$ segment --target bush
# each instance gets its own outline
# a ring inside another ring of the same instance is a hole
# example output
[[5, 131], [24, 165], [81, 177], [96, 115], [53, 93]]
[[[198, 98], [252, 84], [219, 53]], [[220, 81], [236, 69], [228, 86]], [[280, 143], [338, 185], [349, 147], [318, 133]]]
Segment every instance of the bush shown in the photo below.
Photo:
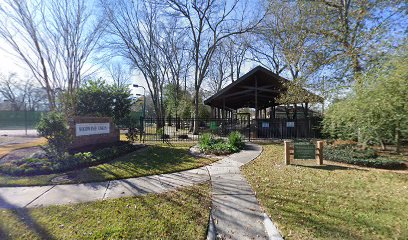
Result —
[[76, 114], [82, 116], [105, 116], [112, 117], [114, 123], [118, 125], [130, 114], [132, 103], [130, 90], [125, 86], [121, 86], [119, 87], [113, 84], [111, 85], [102, 80], [94, 80], [96, 81], [89, 80], [77, 90], [76, 110]]
[[214, 144], [215, 139], [213, 135], [209, 133], [204, 133], [206, 134], [203, 134], [199, 140], [199, 144], [200, 148], [205, 148], [212, 145], [213, 144]]
[[48, 141], [48, 145], [46, 149], [47, 154], [53, 156], [53, 159], [57, 159], [66, 152], [68, 147], [72, 141], [72, 137], [69, 131], [66, 119], [62, 113], [54, 112], [50, 112], [42, 116], [37, 126], [37, 130], [40, 136], [45, 137]]
[[379, 157], [373, 149], [369, 149], [363, 150], [354, 148], [349, 145], [340, 145], [335, 147], [333, 146], [327, 146], [324, 150], [324, 159], [332, 161], [339, 162], [361, 166], [368, 167], [388, 169], [401, 169], [406, 168], [404, 161], [393, 160]]
[[244, 147], [245, 143], [244, 143], [242, 135], [237, 131], [233, 131], [235, 132], [231, 132], [228, 137], [228, 142], [230, 145], [239, 149], [242, 149]]
[[232, 153], [240, 151], [244, 146], [244, 142], [243, 142], [241, 134], [237, 132], [232, 132], [228, 137], [228, 141], [226, 142], [225, 140], [221, 139], [216, 139], [213, 134], [206, 133], [202, 135], [199, 141], [199, 147], [201, 151], [207, 154], [223, 155]]
[[95, 153], [87, 152], [83, 152], [72, 155], [65, 154], [60, 157], [58, 161], [51, 161], [46, 158], [42, 159], [36, 158], [30, 158], [11, 161], [0, 165], [0, 172], [11, 175], [35, 175], [55, 173], [73, 170], [82, 167], [86, 167], [95, 165], [110, 161], [120, 156], [135, 151], [141, 147], [129, 144], [124, 144], [124, 145], [101, 149], [94, 152]]

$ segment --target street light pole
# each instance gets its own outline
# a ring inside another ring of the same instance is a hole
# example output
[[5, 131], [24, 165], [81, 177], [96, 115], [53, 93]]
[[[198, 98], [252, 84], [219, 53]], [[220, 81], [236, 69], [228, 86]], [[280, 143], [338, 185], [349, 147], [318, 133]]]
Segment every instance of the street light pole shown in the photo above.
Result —
[[146, 98], [145, 91], [146, 93], [145, 87], [135, 84], [133, 84], [133, 87], [138, 88], [143, 88], [143, 98], [144, 96], [143, 103], [143, 118], [145, 118], [145, 112], [146, 102]]
[[[145, 93], [146, 93], [145, 87], [135, 84], [133, 84], [133, 87], [138, 88], [143, 88], [143, 114], [140, 120], [141, 128], [141, 135], [140, 133], [141, 137], [143, 132], [144, 134], [144, 123], [145, 115], [146, 101], [146, 97]], [[143, 141], [144, 143], [144, 140]]]

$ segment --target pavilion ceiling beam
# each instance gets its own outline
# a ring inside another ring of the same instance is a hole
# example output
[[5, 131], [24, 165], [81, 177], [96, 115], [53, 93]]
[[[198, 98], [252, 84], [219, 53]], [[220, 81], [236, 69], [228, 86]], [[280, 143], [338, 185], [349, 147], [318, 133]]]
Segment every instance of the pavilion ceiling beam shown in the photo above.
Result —
[[247, 86], [243, 86], [240, 88], [255, 90], [257, 89], [259, 91], [269, 92], [276, 93], [281, 93], [282, 91], [274, 89], [266, 89], [262, 87], [263, 88], [257, 87], [259, 88]]
[[242, 95], [243, 94], [252, 92], [252, 90], [245, 90], [241, 91], [229, 94], [224, 95], [222, 96], [226, 98], [238, 95]]

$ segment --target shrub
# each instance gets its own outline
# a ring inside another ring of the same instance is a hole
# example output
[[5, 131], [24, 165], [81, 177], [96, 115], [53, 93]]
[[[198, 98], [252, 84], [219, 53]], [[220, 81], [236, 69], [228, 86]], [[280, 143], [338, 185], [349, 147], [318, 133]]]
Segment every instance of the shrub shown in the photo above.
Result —
[[199, 144], [200, 148], [204, 148], [209, 146], [213, 144], [215, 140], [214, 136], [213, 135], [209, 133], [206, 133], [202, 135], [199, 140]]
[[245, 143], [244, 143], [242, 135], [237, 131], [234, 131], [230, 133], [228, 137], [228, 143], [232, 146], [237, 148], [238, 149], [242, 149], [244, 147]]
[[216, 139], [213, 134], [206, 133], [202, 135], [199, 141], [199, 147], [201, 151], [208, 154], [223, 155], [231, 153], [237, 152], [244, 147], [244, 143], [242, 140], [242, 136], [238, 132], [234, 132], [229, 135], [228, 140], [229, 141], [226, 141], [222, 139]]
[[129, 144], [124, 144], [124, 145], [101, 149], [94, 152], [95, 153], [85, 152], [77, 153], [73, 155], [63, 154], [58, 161], [51, 161], [46, 158], [42, 159], [36, 158], [30, 158], [11, 161], [6, 163], [0, 164], [0, 172], [2, 172], [11, 175], [35, 175], [55, 173], [60, 172], [73, 170], [82, 167], [92, 166], [95, 165], [110, 161], [120, 156], [135, 151], [141, 147]]
[[346, 163], [360, 166], [377, 168], [390, 169], [402, 169], [406, 167], [404, 161], [393, 160], [380, 157], [378, 157], [376, 153], [373, 149], [369, 149], [363, 150], [354, 148], [351, 146], [340, 145], [335, 147], [333, 146], [327, 146], [324, 151], [324, 158], [327, 160]]
[[65, 118], [62, 113], [54, 112], [50, 112], [42, 116], [37, 126], [37, 130], [40, 136], [45, 137], [48, 141], [48, 145], [46, 148], [46, 152], [54, 158], [52, 159], [57, 159], [66, 152], [68, 147], [72, 141], [72, 137], [69, 131], [66, 119]]
[[113, 84], [111, 85], [102, 80], [90, 80], [80, 87], [77, 92], [76, 109], [76, 113], [81, 116], [107, 116], [112, 117], [113, 121], [117, 125], [130, 114], [132, 103], [130, 90], [125, 86], [117, 86]]
[[127, 130], [126, 134], [125, 134], [129, 142], [132, 143], [136, 142], [138, 140], [140, 133], [141, 135], [141, 130], [140, 130], [143, 123], [142, 124], [141, 118], [138, 118], [131, 114], [130, 114], [125, 118], [123, 119], [122, 123], [122, 127], [125, 127]]

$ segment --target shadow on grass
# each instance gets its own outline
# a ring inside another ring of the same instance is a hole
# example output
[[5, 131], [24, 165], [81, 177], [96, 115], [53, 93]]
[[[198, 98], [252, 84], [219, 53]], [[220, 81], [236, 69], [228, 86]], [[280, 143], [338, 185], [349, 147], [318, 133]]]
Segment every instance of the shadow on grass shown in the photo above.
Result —
[[86, 182], [110, 180], [144, 176], [158, 174], [168, 173], [196, 168], [213, 162], [210, 159], [198, 158], [189, 154], [189, 148], [182, 148], [154, 145], [137, 152], [129, 154], [107, 163], [73, 172], [68, 173], [70, 179], [74, 182]]
[[[158, 195], [151, 195], [140, 197], [124, 198], [120, 200], [110, 200], [79, 204], [72, 207], [61, 206], [36, 210], [22, 208], [9, 210], [3, 213], [6, 219], [2, 219], [10, 222], [4, 225], [0, 223], [0, 239], [18, 239], [23, 238], [58, 239], [60, 235], [74, 239], [83, 238], [82, 232], [92, 232], [96, 238], [116, 238], [121, 237], [149, 239], [153, 236], [166, 236], [170, 239], [201, 239], [205, 237], [205, 232], [209, 211], [210, 202], [209, 187], [192, 187], [184, 190], [166, 193]], [[54, 229], [55, 223], [65, 223], [65, 229]], [[17, 208], [0, 197], [0, 202], [11, 208]], [[47, 221], [41, 224], [35, 217], [46, 217]], [[128, 224], [135, 217], [140, 219], [136, 225]], [[109, 215], [115, 216], [114, 219], [105, 216]], [[85, 223], [78, 228], [77, 223]], [[95, 227], [97, 222], [102, 227]]]
[[[44, 227], [40, 224], [33, 218], [32, 217], [28, 209], [26, 208], [21, 208], [10, 203], [9, 203], [4, 199], [0, 196], [0, 206], [1, 206], [8, 209], [15, 219], [25, 226], [26, 226], [28, 230], [34, 233], [34, 234], [38, 236], [42, 239], [48, 239], [52, 240], [56, 238]], [[2, 225], [0, 225], [0, 239], [12, 239], [12, 237], [10, 237], [14, 234], [10, 232], [6, 229], [2, 228]]]
[[330, 171], [343, 170], [354, 170], [365, 171], [369, 171], [365, 169], [352, 168], [343, 166], [333, 165], [327, 164], [329, 165], [311, 165], [295, 164], [291, 163], [291, 165], [295, 166], [308, 168], [322, 170]]

